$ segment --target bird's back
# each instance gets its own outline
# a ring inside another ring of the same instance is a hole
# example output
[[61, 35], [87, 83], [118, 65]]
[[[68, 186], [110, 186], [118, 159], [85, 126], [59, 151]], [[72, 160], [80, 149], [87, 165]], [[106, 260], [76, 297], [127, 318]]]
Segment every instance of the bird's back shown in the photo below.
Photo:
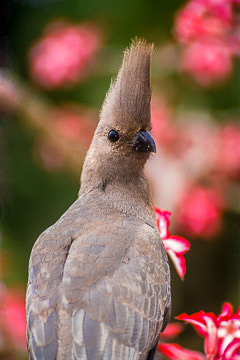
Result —
[[[112, 359], [143, 359], [156, 342], [163, 325], [165, 315], [170, 303], [169, 274], [166, 254], [154, 222], [145, 222], [135, 216], [130, 216], [113, 209], [105, 202], [93, 195], [81, 196], [59, 220], [39, 237], [32, 251], [29, 269], [29, 281], [27, 295], [28, 341], [32, 359]], [[92, 201], [97, 202], [96, 212], [92, 213]]]

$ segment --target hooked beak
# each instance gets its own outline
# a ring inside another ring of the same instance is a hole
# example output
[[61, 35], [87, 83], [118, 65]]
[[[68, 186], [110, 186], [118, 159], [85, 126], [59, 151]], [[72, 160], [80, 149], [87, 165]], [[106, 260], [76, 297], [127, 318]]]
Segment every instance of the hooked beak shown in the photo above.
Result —
[[139, 130], [141, 131], [137, 132], [133, 143], [133, 150], [135, 150], [137, 152], [152, 152], [156, 153], [156, 146], [153, 138], [151, 134], [145, 130]]

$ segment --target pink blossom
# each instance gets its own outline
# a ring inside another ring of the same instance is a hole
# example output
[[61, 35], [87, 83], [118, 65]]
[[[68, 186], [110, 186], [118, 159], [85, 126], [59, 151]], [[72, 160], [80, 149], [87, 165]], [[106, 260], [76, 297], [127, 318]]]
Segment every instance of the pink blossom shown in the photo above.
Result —
[[177, 14], [175, 26], [175, 33], [178, 40], [183, 43], [187, 43], [194, 40], [199, 40], [200, 38], [219, 37], [225, 35], [230, 30], [232, 15], [231, 6], [230, 2], [223, 0], [216, 1], [210, 0], [194, 0], [189, 2], [188, 2], [186, 6]]
[[[222, 359], [223, 360], [240, 360], [240, 339], [235, 339], [227, 346], [223, 354]], [[221, 359], [222, 358], [218, 359], [221, 360]]]
[[169, 230], [170, 220], [169, 220], [171, 213], [167, 211], [163, 211], [156, 207], [155, 206], [155, 211], [157, 219], [157, 222], [160, 234], [165, 247], [168, 254], [172, 260], [178, 274], [183, 280], [186, 270], [186, 265], [185, 261], [184, 254], [189, 250], [190, 246], [189, 242], [184, 238], [179, 236], [175, 236], [171, 235]]
[[75, 83], [86, 74], [87, 70], [95, 55], [100, 45], [100, 40], [98, 31], [94, 25], [85, 23], [80, 25], [76, 25], [60, 20], [49, 25], [46, 29], [41, 39], [33, 45], [29, 53], [30, 73], [35, 82], [44, 87], [50, 89], [61, 86], [67, 86]]
[[204, 4], [206, 8], [206, 13], [212, 13], [216, 18], [221, 20], [223, 24], [227, 24], [232, 25], [233, 17], [233, 9], [232, 5], [233, 1], [231, 0], [194, 0]]
[[212, 313], [206, 313], [203, 311], [198, 312], [191, 315], [183, 314], [179, 315], [177, 319], [185, 321], [193, 325], [197, 332], [204, 337], [204, 348], [207, 360], [220, 360], [227, 359], [231, 360], [240, 358], [240, 307], [234, 315], [233, 311], [231, 303], [225, 303], [222, 308], [221, 314], [217, 316]]
[[177, 319], [186, 321], [194, 326], [195, 330], [203, 336], [205, 337], [204, 349], [206, 354], [212, 359], [213, 359], [216, 354], [217, 350], [217, 345], [216, 347], [217, 339], [216, 316], [212, 313], [206, 313], [202, 311], [199, 312], [191, 315], [184, 314], [178, 315]]
[[230, 126], [224, 126], [220, 131], [218, 142], [219, 142], [218, 147], [218, 153], [216, 161], [216, 165], [219, 171], [223, 172], [231, 176], [240, 176], [240, 129], [239, 127], [228, 125]]
[[170, 121], [171, 116], [170, 109], [166, 101], [163, 97], [157, 96], [159, 97], [153, 97], [151, 105], [151, 115], [152, 133], [155, 140], [157, 144], [166, 145], [170, 144], [169, 145], [171, 146], [172, 141], [174, 141], [176, 134], [175, 128], [172, 126]]
[[185, 232], [190, 234], [194, 236], [200, 236], [204, 238], [208, 238], [214, 236], [219, 231], [221, 223], [221, 212], [223, 205], [223, 201], [221, 192], [213, 188], [205, 188], [199, 185], [196, 185], [189, 188], [186, 192], [182, 194], [181, 199], [179, 199], [177, 222], [181, 229], [184, 229]]
[[168, 344], [159, 342], [158, 346], [158, 350], [163, 354], [170, 359], [177, 360], [206, 360], [205, 356], [199, 352], [186, 349], [177, 344]]
[[220, 355], [224, 354], [225, 351], [228, 352], [230, 351], [228, 347], [233, 341], [235, 341], [234, 346], [235, 348], [237, 343], [238, 344], [238, 348], [240, 348], [240, 306], [236, 314], [233, 314], [233, 312], [232, 305], [229, 303], [225, 303], [222, 308], [222, 313], [218, 316], [217, 321], [218, 330], [217, 334], [219, 339], [218, 348], [219, 346], [219, 353]]
[[86, 150], [90, 145], [95, 128], [96, 124], [93, 114], [89, 111], [76, 107], [66, 106], [61, 108], [53, 110], [50, 116], [50, 126], [53, 127], [54, 131], [67, 139], [72, 141], [76, 141], [82, 144]]
[[233, 68], [232, 60], [234, 55], [239, 55], [240, 45], [240, 40], [238, 27], [235, 21], [235, 12], [233, 4], [236, 1], [230, 0], [191, 0], [186, 5], [178, 14], [176, 18], [175, 29], [176, 38], [183, 46], [182, 54], [181, 69], [192, 76], [201, 86], [209, 86], [217, 82], [221, 82], [226, 79], [231, 75]]
[[174, 337], [178, 335], [182, 332], [182, 324], [175, 322], [171, 322], [173, 323], [169, 323], [165, 329], [161, 334], [161, 340], [164, 339], [168, 339]]
[[26, 327], [25, 304], [25, 300], [24, 296], [20, 293], [12, 290], [1, 289], [0, 300], [0, 331], [3, 335], [6, 341], [11, 341], [11, 344], [17, 349], [23, 351], [27, 351], [26, 344]]
[[213, 84], [224, 80], [230, 76], [232, 72], [232, 57], [228, 47], [224, 43], [216, 42], [202, 42], [194, 42], [184, 49], [182, 55], [181, 65], [181, 69], [192, 76], [198, 83], [204, 86], [208, 86]]
[[56, 171], [63, 167], [66, 163], [67, 157], [70, 149], [79, 155], [87, 150], [90, 144], [96, 125], [95, 113], [90, 109], [83, 108], [76, 106], [67, 104], [61, 108], [51, 109], [48, 113], [47, 126], [49, 134], [55, 134], [52, 136], [39, 136], [34, 143], [34, 157], [37, 163], [47, 171]]
[[213, 313], [206, 313], [203, 311], [198, 312], [191, 315], [184, 313], [178, 316], [177, 319], [185, 321], [191, 324], [200, 335], [204, 337], [204, 354], [184, 348], [177, 344], [172, 344], [158, 343], [158, 350], [160, 351], [167, 357], [174, 360], [240, 360], [240, 307], [234, 315], [231, 303], [225, 303], [222, 308], [221, 314], [217, 316]]

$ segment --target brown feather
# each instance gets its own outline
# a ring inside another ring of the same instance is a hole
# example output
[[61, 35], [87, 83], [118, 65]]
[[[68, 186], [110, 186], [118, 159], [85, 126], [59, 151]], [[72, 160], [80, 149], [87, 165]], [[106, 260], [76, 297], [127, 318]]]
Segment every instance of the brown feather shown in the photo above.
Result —
[[129, 49], [125, 50], [124, 55], [123, 62], [115, 82], [113, 82], [107, 95], [101, 111], [101, 122], [107, 122], [129, 128], [130, 125], [134, 128], [140, 128], [150, 129], [150, 105], [151, 97], [150, 74], [150, 67], [151, 57], [153, 49], [153, 45], [146, 44], [146, 41], [134, 40]]

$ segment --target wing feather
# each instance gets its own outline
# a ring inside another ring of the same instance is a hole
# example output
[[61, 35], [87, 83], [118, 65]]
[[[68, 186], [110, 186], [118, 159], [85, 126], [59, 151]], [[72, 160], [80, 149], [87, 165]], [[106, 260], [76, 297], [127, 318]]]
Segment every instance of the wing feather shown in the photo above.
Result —
[[117, 214], [109, 214], [107, 223], [100, 213], [94, 220], [95, 227], [88, 223], [84, 224], [85, 210], [82, 222], [79, 222], [79, 214], [74, 205], [72, 210], [61, 218], [56, 224], [41, 235], [33, 249], [29, 269], [29, 279], [26, 304], [28, 323], [27, 329], [30, 358], [40, 360], [46, 358], [50, 360], [67, 358], [92, 360], [115, 359], [145, 359], [148, 353], [154, 346], [162, 328], [167, 307], [170, 303], [169, 274], [166, 253], [157, 231], [136, 218], [132, 218]]
[[[166, 266], [167, 258], [158, 234], [150, 227], [137, 222], [132, 228], [139, 229], [133, 233], [129, 232], [128, 220], [118, 223], [114, 222], [114, 228], [106, 229], [106, 223], [102, 232], [100, 223], [98, 228], [78, 237], [72, 245], [65, 265], [62, 290], [66, 299], [64, 305], [75, 314], [72, 326], [73, 340], [76, 345], [74, 352], [80, 356], [80, 349], [86, 348], [85, 359], [93, 359], [91, 354], [95, 354], [94, 359], [112, 358], [114, 349], [118, 348], [118, 359], [130, 358], [125, 357], [127, 352], [132, 359], [139, 359], [140, 355], [148, 352], [155, 344], [161, 330], [164, 319], [165, 308], [170, 302], [169, 277]], [[126, 244], [124, 248], [119, 240], [119, 228], [121, 228], [121, 241]], [[147, 248], [155, 247], [150, 257]], [[120, 351], [125, 355], [119, 358]], [[111, 233], [111, 243], [108, 237]]]

